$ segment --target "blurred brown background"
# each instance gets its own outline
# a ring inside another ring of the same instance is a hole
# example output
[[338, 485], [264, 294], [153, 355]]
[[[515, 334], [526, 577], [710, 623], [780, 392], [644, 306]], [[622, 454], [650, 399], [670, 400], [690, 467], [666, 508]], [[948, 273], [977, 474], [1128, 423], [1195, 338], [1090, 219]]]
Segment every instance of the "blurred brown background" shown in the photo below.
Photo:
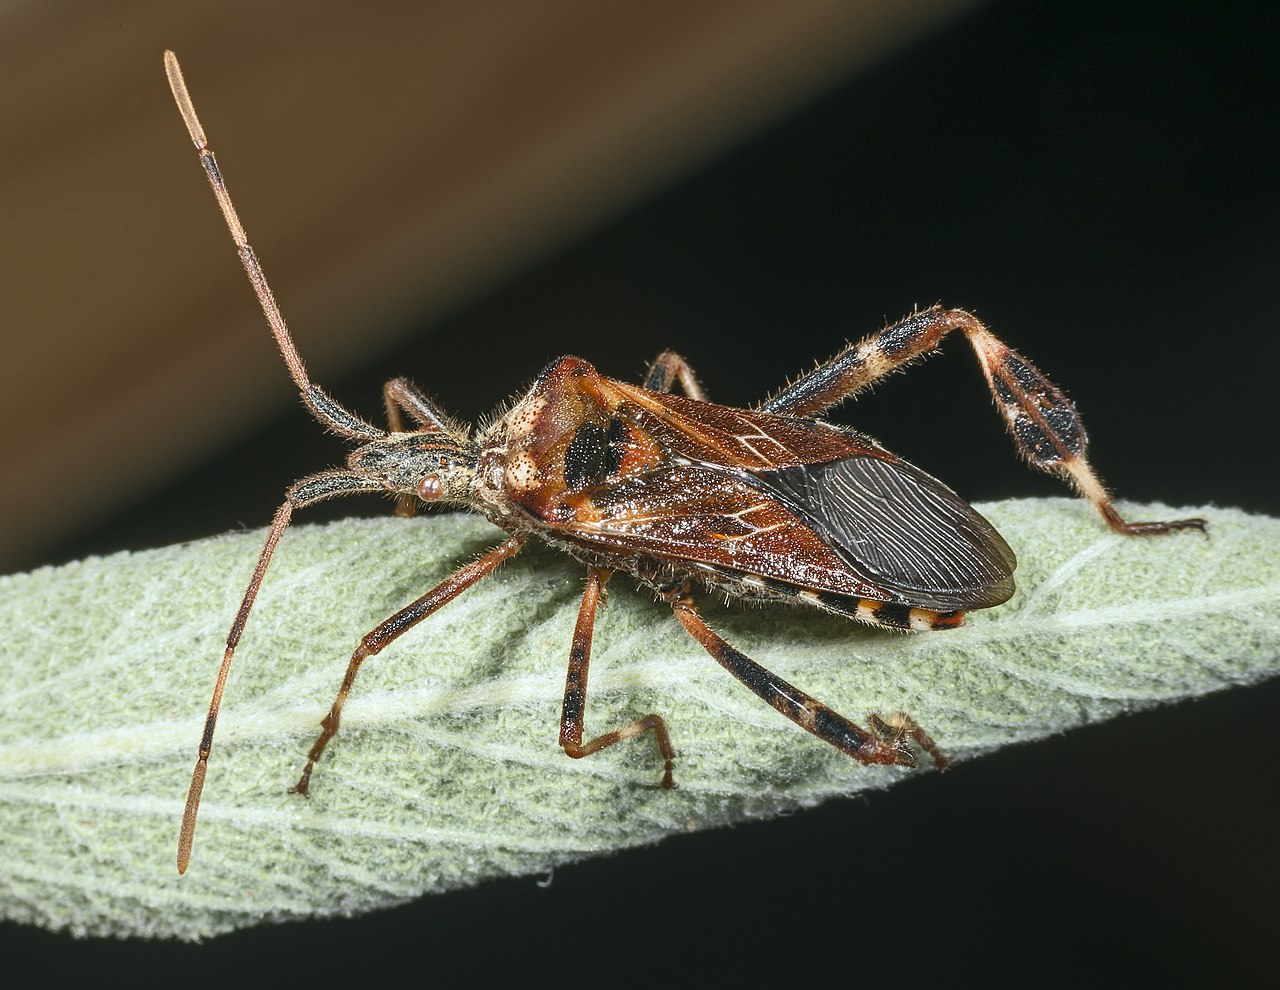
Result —
[[0, 571], [40, 562], [42, 553], [224, 445], [267, 412], [292, 401], [197, 164], [159, 69], [162, 49], [175, 49], [247, 227], [318, 382], [361, 365], [404, 335], [634, 201], [940, 18], [967, 5], [966, 0], [614, 1], [599, 0], [507, 0], [406, 4], [127, 3], [18, 6], [0, 14], [0, 212], [4, 225], [0, 422], [5, 423], [6, 455], [0, 462]]
[[[1275, 372], [1280, 360], [1274, 298], [1280, 259], [1280, 65], [1273, 5], [999, 0], [939, 16], [913, 35], [905, 7], [794, 3], [380, 5], [16, 7], [0, 33], [4, 282], [5, 547], [22, 567], [265, 525], [289, 481], [343, 457], [296, 403], [162, 80], [160, 49], [176, 49], [247, 225], [316, 378], [358, 412], [380, 416], [380, 382], [407, 373], [463, 419], [482, 417], [559, 353], [579, 353], [615, 377], [635, 377], [663, 346], [686, 353], [714, 399], [748, 404], [852, 338], [933, 300], [972, 308], [1071, 392], [1089, 425], [1095, 464], [1122, 497], [1280, 513]], [[560, 869], [549, 889], [515, 878], [362, 918], [243, 932], [202, 947], [90, 942], [0, 924], [0, 952], [16, 982], [83, 982], [116, 973], [190, 983], [633, 985], [827, 982], [935, 986], [1271, 986], [1278, 964], [1271, 893], [1280, 881], [1273, 751], [1280, 681], [1101, 725], [905, 782], [883, 795]], [[972, 499], [1059, 494], [1063, 488], [1018, 466], [965, 347], [960, 343], [839, 413]], [[372, 497], [320, 505], [302, 521], [390, 510]], [[579, 576], [565, 563], [567, 601]]]

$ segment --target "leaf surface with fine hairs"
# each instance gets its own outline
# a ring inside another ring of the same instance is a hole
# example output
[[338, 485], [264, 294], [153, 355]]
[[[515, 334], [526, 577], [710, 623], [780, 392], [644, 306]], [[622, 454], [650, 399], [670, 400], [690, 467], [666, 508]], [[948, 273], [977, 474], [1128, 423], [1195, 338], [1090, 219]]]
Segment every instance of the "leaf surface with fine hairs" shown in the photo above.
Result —
[[[649, 735], [574, 762], [556, 744], [568, 647], [582, 587], [582, 568], [558, 553], [532, 548], [363, 665], [338, 735], [315, 770], [310, 799], [288, 794], [359, 636], [502, 536], [481, 519], [459, 515], [346, 521], [287, 532], [263, 587], [231, 673], [210, 765], [191, 869], [179, 879], [174, 864], [178, 822], [222, 643], [261, 544], [262, 533], [240, 533], [161, 550], [111, 556], [0, 579], [0, 903], [5, 917], [81, 933], [197, 938], [271, 920], [355, 913], [503, 875], [541, 873], [556, 865], [684, 832], [778, 814], [903, 779], [911, 770], [861, 767], [760, 703], [704, 654], [661, 604], [620, 576], [597, 626], [586, 718], [589, 737], [656, 710], [666, 718], [676, 749], [677, 791], [660, 790], [661, 762]], [[1280, 669], [1280, 521], [1230, 510], [1127, 507], [1132, 518], [1207, 517], [1210, 533], [1131, 540], [1111, 534], [1080, 502], [1051, 498], [981, 506], [1019, 554], [1018, 593], [1006, 606], [972, 614], [961, 630], [897, 636], [800, 607], [721, 607], [704, 594], [706, 621], [744, 652], [860, 723], [867, 711], [912, 713], [955, 761], [1129, 711], [1259, 680]]]

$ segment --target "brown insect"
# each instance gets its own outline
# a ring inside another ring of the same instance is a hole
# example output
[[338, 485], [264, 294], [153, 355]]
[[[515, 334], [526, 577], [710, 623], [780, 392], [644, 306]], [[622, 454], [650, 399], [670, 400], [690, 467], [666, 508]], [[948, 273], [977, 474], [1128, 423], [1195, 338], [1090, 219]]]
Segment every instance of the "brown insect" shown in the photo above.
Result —
[[916, 765], [912, 742], [943, 767], [947, 761], [925, 731], [905, 714], [856, 725], [739, 652], [704, 624], [690, 590], [695, 583], [749, 599], [798, 601], [888, 629], [920, 631], [958, 627], [965, 611], [999, 605], [1013, 594], [1014, 553], [988, 521], [939, 481], [892, 454], [867, 435], [816, 418], [859, 390], [936, 347], [949, 332], [961, 331], [972, 346], [1018, 450], [1031, 466], [1065, 476], [1120, 534], [1157, 534], [1206, 526], [1202, 519], [1133, 523], [1123, 520], [1085, 458], [1086, 437], [1079, 416], [1059, 389], [969, 313], [935, 307], [917, 313], [848, 348], [752, 410], [710, 404], [685, 360], [668, 350], [654, 360], [642, 387], [610, 379], [576, 356], [555, 359], [505, 414], [479, 433], [450, 420], [406, 378], [395, 378], [383, 387], [389, 430], [379, 429], [341, 406], [310, 381], [239, 219], [192, 104], [174, 54], [164, 53], [171, 89], [286, 365], [308, 409], [325, 427], [358, 445], [344, 467], [319, 472], [291, 484], [273, 522], [227, 639], [183, 816], [177, 858], [179, 873], [186, 871], [219, 707], [232, 658], [277, 543], [297, 509], [352, 493], [391, 492], [405, 513], [419, 502], [460, 504], [485, 516], [511, 536], [367, 633], [360, 641], [294, 790], [306, 795], [314, 765], [339, 728], [342, 708], [362, 662], [514, 556], [534, 534], [587, 564], [587, 584], [572, 639], [559, 736], [564, 752], [576, 759], [651, 730], [664, 759], [663, 787], [671, 787], [675, 752], [661, 716], [655, 713], [584, 742], [585, 699], [594, 619], [612, 573], [628, 571], [670, 605], [678, 621], [717, 662], [783, 715], [863, 764]]

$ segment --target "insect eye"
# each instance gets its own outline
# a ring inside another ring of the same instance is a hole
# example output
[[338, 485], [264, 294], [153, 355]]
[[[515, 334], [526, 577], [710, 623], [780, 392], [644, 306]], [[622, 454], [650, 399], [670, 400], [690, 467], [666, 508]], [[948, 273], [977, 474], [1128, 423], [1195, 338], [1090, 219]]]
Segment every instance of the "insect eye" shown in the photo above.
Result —
[[439, 474], [429, 473], [420, 479], [416, 487], [416, 495], [425, 502], [432, 502], [440, 499], [443, 494], [443, 484]]

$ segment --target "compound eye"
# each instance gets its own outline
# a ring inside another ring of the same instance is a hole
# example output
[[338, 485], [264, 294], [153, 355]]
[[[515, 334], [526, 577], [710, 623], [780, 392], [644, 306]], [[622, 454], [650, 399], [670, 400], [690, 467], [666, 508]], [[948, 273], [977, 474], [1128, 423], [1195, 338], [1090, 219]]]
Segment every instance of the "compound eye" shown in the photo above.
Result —
[[443, 482], [439, 474], [429, 473], [421, 478], [416, 487], [416, 495], [425, 502], [433, 502], [438, 500], [442, 497], [444, 490]]

